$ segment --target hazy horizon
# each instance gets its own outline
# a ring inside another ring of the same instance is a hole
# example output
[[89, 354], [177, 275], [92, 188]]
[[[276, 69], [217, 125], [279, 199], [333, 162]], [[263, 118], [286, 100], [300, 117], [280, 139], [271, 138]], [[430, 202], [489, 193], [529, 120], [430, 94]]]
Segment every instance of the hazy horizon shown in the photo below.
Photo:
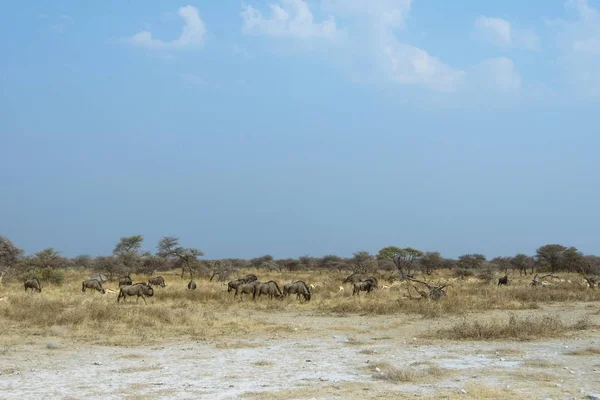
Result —
[[537, 247], [552, 243], [575, 246], [586, 254], [600, 254], [600, 185], [598, 112], [600, 104], [600, 0], [482, 2], [466, 0], [459, 5], [428, 0], [253, 0], [225, 2], [140, 1], [87, 3], [43, 0], [34, 4], [0, 3], [0, 126], [2, 194], [0, 198], [0, 233], [30, 254], [51, 246], [66, 256], [109, 254], [121, 236], [144, 235], [144, 247], [153, 251], [162, 236], [179, 236], [182, 246], [200, 248], [208, 259], [258, 257], [269, 253], [277, 258], [333, 254], [344, 256], [363, 250], [373, 252], [390, 245], [435, 251], [452, 258], [476, 252], [488, 256], [534, 254]]

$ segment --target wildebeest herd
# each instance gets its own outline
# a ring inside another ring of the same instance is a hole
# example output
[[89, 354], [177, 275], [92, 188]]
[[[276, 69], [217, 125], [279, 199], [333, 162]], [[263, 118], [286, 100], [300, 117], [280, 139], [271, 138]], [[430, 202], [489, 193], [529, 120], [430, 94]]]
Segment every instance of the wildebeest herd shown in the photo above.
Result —
[[[265, 282], [258, 281], [258, 277], [252, 273], [227, 282], [227, 292], [234, 292], [234, 298], [239, 296], [241, 301], [244, 294], [251, 295], [253, 299], [259, 298], [263, 295], [271, 299], [282, 299], [289, 295], [296, 295], [296, 300], [309, 302], [312, 296], [310, 287], [303, 281], [297, 281], [283, 285], [283, 291], [278, 283], [272, 280]], [[124, 301], [128, 297], [136, 296], [136, 303], [140, 297], [146, 302], [146, 297], [151, 297], [155, 294], [153, 286], [166, 287], [165, 279], [161, 276], [149, 278], [148, 282], [134, 283], [129, 274], [119, 279], [119, 289], [117, 302]], [[362, 290], [369, 293], [379, 285], [376, 278], [372, 276], [365, 277], [358, 274], [353, 274], [342, 282], [353, 284], [353, 295], [359, 295]], [[107, 290], [103, 286], [104, 277], [99, 275], [82, 282], [81, 290], [84, 294], [88, 289], [105, 294]], [[41, 292], [42, 288], [37, 277], [24, 281], [25, 290]], [[187, 285], [187, 290], [195, 290], [198, 286], [192, 278]], [[109, 289], [110, 292], [115, 292]]]

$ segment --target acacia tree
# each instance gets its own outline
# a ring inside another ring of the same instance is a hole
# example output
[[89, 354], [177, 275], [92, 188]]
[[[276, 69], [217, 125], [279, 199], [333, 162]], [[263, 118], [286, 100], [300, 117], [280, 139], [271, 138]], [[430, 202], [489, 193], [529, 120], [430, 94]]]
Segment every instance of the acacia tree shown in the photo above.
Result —
[[430, 275], [437, 269], [444, 265], [444, 260], [439, 252], [425, 252], [420, 260], [420, 264], [423, 272], [428, 275]]
[[84, 255], [79, 255], [75, 257], [72, 259], [72, 263], [74, 267], [89, 268], [92, 264], [92, 257], [86, 254], [82, 254]]
[[316, 260], [312, 257], [308, 255], [305, 255], [298, 258], [298, 262], [300, 267], [305, 270], [310, 270], [314, 264]]
[[59, 268], [65, 264], [65, 258], [60, 255], [60, 252], [52, 248], [47, 248], [34, 254], [34, 255], [30, 260], [36, 268], [41, 269], [49, 269], [51, 270]]
[[588, 264], [583, 253], [574, 247], [569, 247], [563, 252], [562, 259], [562, 268], [568, 271], [575, 272], [580, 271], [585, 268]]
[[511, 265], [511, 258], [509, 257], [496, 257], [491, 260], [490, 259], [490, 264], [496, 269], [500, 271], [504, 271], [505, 275], [507, 272]]
[[421, 251], [409, 247], [405, 248], [401, 248], [393, 246], [383, 248], [379, 251], [378, 256], [379, 259], [385, 259], [390, 260], [394, 263], [402, 278], [405, 278], [413, 276], [413, 272], [423, 255]]
[[93, 269], [97, 272], [105, 274], [109, 281], [112, 281], [116, 276], [124, 273], [124, 267], [116, 257], [112, 256], [99, 256], [94, 259], [92, 263]]
[[460, 256], [457, 263], [457, 267], [465, 269], [478, 269], [482, 267], [486, 260], [485, 256], [481, 254], [467, 254]]
[[175, 259], [179, 261], [181, 269], [181, 278], [183, 279], [186, 270], [189, 272], [191, 280], [193, 277], [192, 273], [194, 265], [198, 262], [197, 258], [204, 255], [203, 251], [193, 248], [185, 248], [179, 245], [179, 237], [163, 237], [157, 246], [158, 251], [157, 255], [161, 257]]
[[142, 245], [144, 239], [142, 235], [133, 235], [135, 236], [121, 237], [119, 241], [116, 245], [113, 251], [113, 255], [121, 262], [127, 271], [128, 275], [137, 268], [140, 260], [140, 252]]
[[15, 246], [12, 241], [7, 238], [3, 236], [0, 236], [0, 284], [3, 278], [10, 270], [19, 260], [23, 254], [23, 250]]
[[372, 271], [376, 265], [375, 261], [375, 257], [366, 251], [361, 251], [353, 253], [353, 258], [348, 260], [348, 264], [351, 266], [354, 273], [363, 273]]
[[147, 251], [140, 255], [139, 263], [138, 261], [137, 265], [136, 272], [145, 274], [152, 275], [158, 270], [167, 264], [167, 259], [158, 255], [153, 255], [151, 252]]
[[563, 258], [564, 260], [564, 254], [567, 249], [566, 247], [558, 244], [548, 244], [541, 247], [537, 249], [536, 254], [536, 260], [540, 265], [544, 266], [549, 267], [552, 273], [554, 273], [562, 268]]
[[531, 269], [531, 274], [535, 273], [534, 272], [535, 260], [531, 257], [524, 254], [520, 253], [510, 259], [510, 263], [514, 269], [518, 269], [520, 274], [527, 275], [527, 269]]
[[340, 272], [343, 263], [342, 258], [336, 255], [326, 255], [316, 260], [317, 267], [321, 269], [327, 270], [331, 270], [335, 268]]

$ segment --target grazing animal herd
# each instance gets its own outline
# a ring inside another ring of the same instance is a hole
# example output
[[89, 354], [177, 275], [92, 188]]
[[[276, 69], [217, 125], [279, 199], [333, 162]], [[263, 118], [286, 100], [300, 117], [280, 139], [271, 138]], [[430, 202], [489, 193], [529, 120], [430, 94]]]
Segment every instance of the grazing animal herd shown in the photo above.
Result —
[[[321, 283], [307, 285], [303, 280], [283, 285], [281, 289], [278, 283], [272, 280], [265, 282], [258, 281], [258, 277], [252, 273], [233, 280], [227, 283], [227, 290], [230, 294], [234, 290], [234, 299], [239, 296], [241, 301], [244, 295], [251, 295], [253, 300], [264, 295], [271, 299], [282, 299], [290, 295], [296, 295], [296, 300], [310, 302], [312, 295], [311, 290], [320, 287]], [[159, 276], [149, 278], [147, 283], [134, 283], [129, 274], [119, 279], [119, 285], [117, 303], [122, 299], [125, 303], [126, 298], [135, 296], [138, 303], [140, 296], [146, 304], [146, 298], [154, 295], [154, 285], [163, 288], [167, 286], [163, 277]], [[352, 285], [353, 295], [360, 296], [360, 292], [370, 293], [378, 287], [378, 280], [374, 276], [355, 273], [346, 278], [342, 283]], [[98, 275], [82, 282], [81, 289], [84, 294], [88, 290], [96, 291], [105, 294], [106, 292], [117, 293], [111, 289], [105, 289], [102, 284], [108, 280], [104, 275]], [[42, 288], [38, 278], [31, 278], [24, 282], [25, 291], [41, 292]], [[509, 284], [508, 276], [506, 275], [498, 279], [498, 286], [504, 286]], [[187, 285], [187, 290], [195, 290], [198, 286], [192, 278]], [[339, 286], [339, 293], [344, 292], [344, 286]], [[537, 274], [531, 286], [536, 286]], [[383, 285], [382, 290], [389, 290], [389, 286]]]

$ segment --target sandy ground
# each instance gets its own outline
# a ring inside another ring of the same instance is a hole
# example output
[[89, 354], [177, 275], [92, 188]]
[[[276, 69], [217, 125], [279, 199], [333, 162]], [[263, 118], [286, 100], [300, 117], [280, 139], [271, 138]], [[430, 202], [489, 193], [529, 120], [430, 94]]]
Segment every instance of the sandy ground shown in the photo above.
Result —
[[[473, 398], [581, 399], [600, 392], [600, 355], [569, 355], [576, 350], [600, 347], [600, 330], [596, 328], [577, 333], [566, 339], [519, 342], [504, 341], [484, 342], [459, 342], [422, 339], [419, 334], [452, 322], [448, 319], [428, 320], [404, 315], [390, 316], [333, 316], [280, 313], [260, 313], [250, 317], [293, 328], [274, 331], [260, 337], [225, 337], [217, 340], [195, 341], [171, 340], [158, 344], [127, 347], [93, 345], [74, 341], [57, 331], [55, 335], [26, 339], [0, 337], [0, 399], [46, 398], [67, 399], [101, 398], [106, 399], [245, 399], [324, 399]], [[412, 377], [410, 382], [395, 383], [382, 379], [378, 367], [383, 366], [421, 371], [423, 367], [438, 366], [437, 374]], [[568, 318], [591, 314], [594, 324], [600, 324], [597, 305], [580, 304], [527, 312], [557, 312]]]

